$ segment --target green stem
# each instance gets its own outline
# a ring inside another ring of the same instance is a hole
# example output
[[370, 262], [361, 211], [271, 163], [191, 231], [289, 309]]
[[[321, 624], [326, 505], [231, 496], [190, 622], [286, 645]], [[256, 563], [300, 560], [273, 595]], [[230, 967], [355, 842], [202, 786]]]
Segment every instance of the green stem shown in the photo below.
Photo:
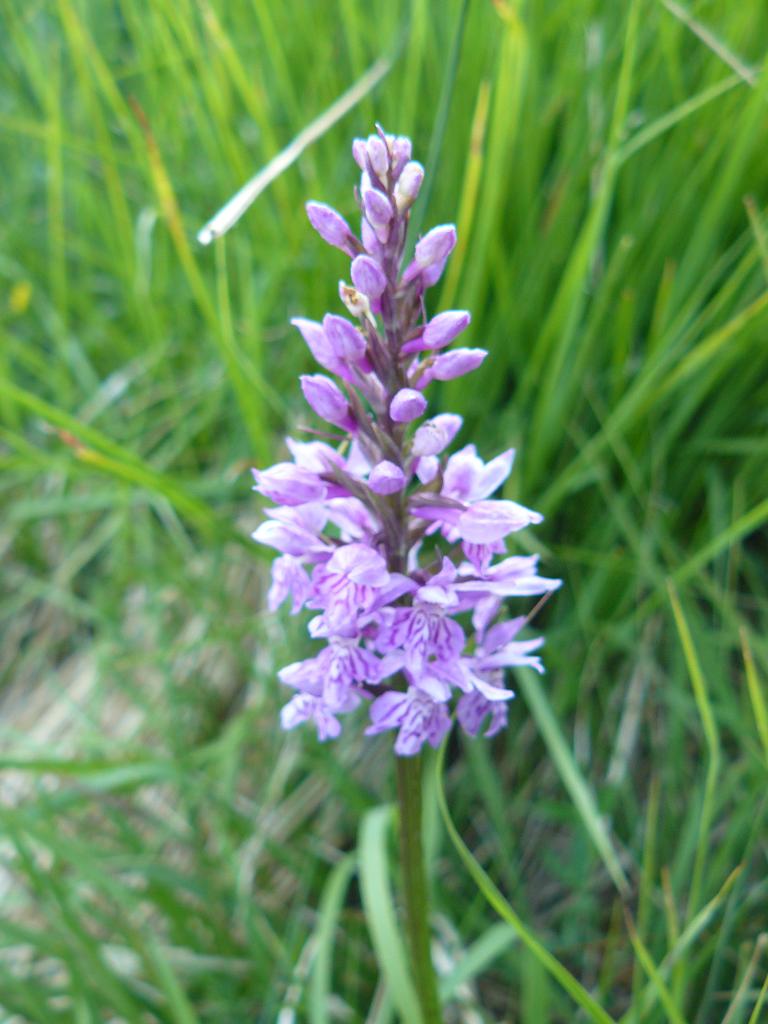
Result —
[[414, 757], [397, 757], [397, 781], [400, 818], [400, 841], [401, 867], [405, 899], [407, 932], [412, 960], [414, 978], [423, 1015], [423, 1024], [441, 1024], [442, 1019], [437, 990], [437, 983], [430, 951], [430, 935], [428, 918], [429, 900], [422, 840], [422, 759], [421, 755]]

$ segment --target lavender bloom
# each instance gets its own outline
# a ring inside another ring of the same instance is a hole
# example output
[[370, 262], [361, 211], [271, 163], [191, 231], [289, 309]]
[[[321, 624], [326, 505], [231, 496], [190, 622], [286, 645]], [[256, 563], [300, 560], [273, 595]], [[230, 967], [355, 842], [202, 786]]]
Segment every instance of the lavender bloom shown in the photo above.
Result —
[[328, 488], [318, 476], [307, 469], [290, 463], [279, 463], [264, 471], [252, 470], [255, 482], [254, 488], [271, 501], [290, 506], [295, 506], [325, 498]]
[[252, 535], [253, 539], [260, 543], [270, 546], [281, 552], [313, 563], [325, 560], [331, 556], [333, 549], [329, 542], [323, 538], [322, 532], [328, 520], [328, 513], [319, 504], [309, 504], [299, 507], [281, 507], [267, 511], [271, 518], [261, 524]]
[[352, 286], [340, 281], [338, 293], [351, 319], [328, 312], [320, 323], [302, 318], [292, 320], [324, 373], [301, 376], [301, 388], [312, 411], [343, 434], [339, 447], [323, 441], [286, 441], [291, 460], [254, 473], [255, 489], [275, 504], [252, 537], [277, 551], [267, 601], [272, 612], [287, 601], [292, 615], [311, 608], [310, 637], [321, 645], [314, 656], [282, 668], [279, 681], [296, 691], [280, 714], [284, 730], [311, 721], [321, 741], [339, 736], [342, 717], [366, 705], [370, 718], [366, 736], [394, 730], [396, 755], [415, 756], [426, 742], [436, 748], [450, 728], [453, 713], [467, 736], [493, 736], [505, 726], [513, 692], [506, 684], [507, 670], [518, 665], [544, 671], [538, 652], [543, 638], [518, 639], [526, 618], [505, 618], [504, 602], [549, 593], [561, 582], [538, 575], [538, 557], [507, 553], [508, 537], [543, 518], [521, 504], [493, 497], [512, 470], [512, 449], [484, 464], [471, 444], [452, 455], [445, 454], [462, 425], [461, 417], [446, 412], [422, 421], [428, 405], [423, 392], [432, 382], [456, 379], [476, 369], [488, 354], [483, 348], [448, 348], [470, 323], [470, 313], [452, 309], [427, 318], [425, 292], [437, 282], [457, 241], [454, 225], [439, 225], [416, 241], [413, 260], [400, 274], [411, 208], [423, 183], [424, 168], [412, 158], [410, 140], [378, 131], [351, 147], [362, 177], [356, 194], [361, 213], [360, 238], [337, 212], [322, 203], [307, 203], [308, 218], [323, 239], [350, 257]]
[[413, 688], [409, 688], [405, 693], [390, 691], [377, 698], [371, 706], [371, 724], [366, 731], [366, 735], [373, 735], [396, 728], [400, 729], [394, 747], [396, 755], [411, 756], [419, 752], [426, 741], [436, 749], [450, 728], [450, 718], [445, 703], [434, 701], [428, 696]]
[[462, 695], [457, 702], [457, 719], [468, 736], [477, 737], [486, 716], [490, 715], [490, 722], [483, 735], [487, 738], [493, 737], [507, 725], [508, 712], [506, 703], [488, 701], [477, 691]]
[[310, 607], [322, 608], [330, 622], [348, 626], [355, 621], [358, 613], [369, 610], [373, 605], [380, 590], [390, 584], [390, 575], [386, 567], [386, 560], [368, 544], [353, 543], [338, 548], [328, 562], [317, 567], [313, 574], [314, 594], [309, 603]]
[[284, 730], [290, 730], [307, 721], [313, 721], [316, 725], [318, 737], [321, 741], [337, 738], [341, 733], [341, 724], [321, 698], [316, 698], [304, 693], [299, 693], [281, 710], [281, 725]]
[[421, 425], [415, 432], [411, 449], [414, 456], [428, 456], [440, 454], [451, 442], [462, 426], [462, 418], [455, 414], [446, 413], [437, 416]]
[[531, 524], [539, 523], [544, 519], [540, 514], [512, 501], [492, 500], [476, 502], [458, 517], [456, 528], [458, 534], [464, 540], [476, 543], [486, 543], [496, 541]]
[[288, 597], [292, 598], [292, 604], [291, 613], [295, 615], [302, 609], [307, 599], [312, 594], [312, 587], [309, 577], [300, 560], [290, 555], [283, 555], [274, 560], [272, 567], [272, 584], [268, 593], [267, 601], [268, 607], [273, 613]]

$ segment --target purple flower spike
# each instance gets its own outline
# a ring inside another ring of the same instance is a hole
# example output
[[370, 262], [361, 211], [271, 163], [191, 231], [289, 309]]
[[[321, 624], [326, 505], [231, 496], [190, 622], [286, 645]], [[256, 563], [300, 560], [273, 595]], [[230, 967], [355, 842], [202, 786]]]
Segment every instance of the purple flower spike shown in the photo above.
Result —
[[310, 202], [306, 203], [306, 211], [311, 224], [324, 241], [346, 253], [349, 257], [354, 257], [359, 250], [359, 243], [344, 218], [329, 206], [323, 203]]
[[351, 277], [356, 289], [372, 300], [378, 299], [387, 286], [386, 276], [377, 262], [367, 255], [359, 255], [353, 261], [351, 267]]
[[397, 423], [408, 423], [420, 417], [427, 408], [427, 401], [421, 392], [411, 388], [405, 388], [398, 391], [392, 399], [389, 410], [391, 419]]
[[387, 134], [378, 125], [376, 133], [353, 142], [352, 153], [361, 173], [356, 197], [362, 208], [360, 241], [338, 213], [322, 203], [307, 203], [308, 218], [322, 237], [351, 257], [351, 285], [339, 282], [339, 296], [354, 322], [331, 311], [319, 322], [302, 318], [292, 320], [324, 373], [300, 376], [301, 389], [312, 410], [337, 431], [328, 440], [286, 440], [291, 459], [254, 473], [255, 490], [273, 503], [252, 539], [276, 550], [266, 603], [272, 612], [285, 605], [293, 616], [311, 609], [308, 633], [318, 650], [278, 671], [279, 681], [294, 692], [280, 714], [284, 730], [309, 722], [321, 742], [338, 737], [344, 716], [369, 711], [368, 736], [392, 732], [397, 756], [416, 756], [426, 744], [437, 747], [450, 729], [453, 714], [466, 735], [493, 737], [506, 725], [511, 698], [510, 669], [543, 670], [540, 636], [521, 636], [527, 616], [505, 614], [505, 605], [553, 592], [561, 581], [540, 575], [537, 556], [507, 551], [518, 531], [542, 521], [542, 515], [515, 502], [493, 498], [511, 472], [514, 453], [510, 448], [485, 464], [472, 444], [447, 454], [463, 420], [448, 411], [416, 424], [427, 412], [426, 390], [432, 382], [455, 379], [477, 368], [487, 356], [485, 349], [447, 349], [471, 322], [468, 311], [450, 310], [428, 317], [426, 291], [438, 281], [457, 240], [454, 225], [441, 224], [417, 240], [413, 260], [401, 274], [411, 210], [425, 177], [406, 137]]
[[333, 424], [353, 432], [355, 426], [347, 400], [338, 386], [330, 378], [317, 374], [315, 375], [301, 375], [300, 380], [301, 386], [305, 399], [314, 411], [322, 418]]

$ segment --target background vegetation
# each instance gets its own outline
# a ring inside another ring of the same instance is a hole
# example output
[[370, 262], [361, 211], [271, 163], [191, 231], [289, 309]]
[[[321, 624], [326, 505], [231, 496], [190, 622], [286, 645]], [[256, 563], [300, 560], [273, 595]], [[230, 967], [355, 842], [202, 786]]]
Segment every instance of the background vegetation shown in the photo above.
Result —
[[[486, 457], [513, 443], [520, 451], [510, 493], [547, 514], [531, 544], [566, 585], [538, 618], [548, 637], [544, 680], [522, 676], [509, 732], [488, 744], [452, 741], [443, 774], [449, 810], [464, 841], [546, 948], [616, 1021], [716, 1023], [764, 1020], [757, 998], [768, 968], [767, 776], [768, 362], [767, 6], [757, 1], [589, 0], [393, 0], [386, 4], [243, 0], [0, 0], [0, 125], [3, 175], [0, 259], [0, 367], [3, 573], [1, 678], [0, 999], [5, 1021], [42, 1024], [392, 1021], [392, 974], [380, 981], [369, 931], [397, 871], [386, 803], [393, 797], [389, 742], [318, 745], [308, 733], [280, 735], [275, 669], [303, 645], [301, 625], [262, 614], [265, 556], [246, 539], [259, 518], [246, 467], [271, 462], [302, 409], [295, 377], [310, 361], [288, 318], [333, 310], [344, 262], [313, 235], [302, 212], [306, 197], [330, 201], [352, 217], [350, 141], [378, 121], [412, 137], [433, 176], [423, 224], [457, 220], [462, 241], [432, 308], [472, 309], [471, 339], [493, 353], [468, 386], [444, 386], [439, 404], [460, 411]], [[610, 1018], [577, 1008], [537, 955], [496, 914], [460, 858], [435, 810], [430, 826], [439, 961], [454, 1020], [541, 1023]], [[392, 60], [383, 82], [271, 185], [229, 237], [205, 250], [194, 233], [222, 203], [382, 55]]]

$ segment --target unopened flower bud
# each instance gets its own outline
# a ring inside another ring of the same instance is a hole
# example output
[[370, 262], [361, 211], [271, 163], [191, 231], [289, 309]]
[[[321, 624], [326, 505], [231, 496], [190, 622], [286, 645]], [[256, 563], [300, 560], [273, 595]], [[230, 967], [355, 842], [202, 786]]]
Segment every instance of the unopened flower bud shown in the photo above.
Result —
[[368, 137], [366, 146], [368, 158], [372, 169], [381, 182], [385, 183], [389, 165], [389, 156], [386, 144], [383, 141], [378, 135], [373, 134]]
[[358, 363], [363, 359], [366, 353], [366, 344], [365, 340], [358, 330], [344, 318], [333, 314], [325, 314], [323, 321], [323, 329], [334, 353], [340, 360], [349, 363]]
[[384, 254], [384, 249], [382, 245], [379, 241], [373, 228], [364, 217], [361, 223], [361, 237], [365, 251], [374, 258], [378, 259]]
[[329, 378], [319, 374], [313, 375], [301, 375], [300, 380], [302, 390], [306, 400], [315, 413], [327, 421], [344, 429], [354, 429], [354, 421], [351, 416], [351, 411], [347, 400], [340, 388]]
[[468, 311], [449, 310], [434, 317], [427, 325], [424, 332], [424, 341], [428, 349], [440, 349], [445, 347], [453, 341], [470, 323], [471, 317]]
[[352, 147], [352, 154], [355, 161], [363, 172], [366, 170], [366, 161], [367, 149], [365, 140], [357, 138], [353, 140]]
[[359, 250], [359, 244], [344, 218], [329, 206], [323, 203], [309, 202], [305, 206], [309, 221], [324, 241], [344, 252], [351, 257], [355, 256]]
[[417, 430], [414, 436], [412, 446], [412, 454], [416, 456], [427, 456], [436, 455], [443, 451], [453, 439], [460, 428], [463, 422], [461, 417], [455, 414], [446, 413], [437, 416], [421, 425]]
[[404, 388], [397, 392], [391, 401], [389, 412], [391, 418], [394, 422], [403, 423], [411, 422], [421, 416], [427, 408], [427, 401], [419, 390]]
[[392, 494], [402, 490], [405, 484], [405, 475], [402, 469], [392, 462], [386, 460], [377, 464], [371, 471], [368, 478], [369, 487], [375, 492], [382, 495]]
[[429, 367], [419, 384], [424, 387], [426, 382], [432, 380], [447, 381], [464, 375], [479, 367], [488, 354], [486, 350], [477, 348], [473, 349], [465, 348], [460, 348], [436, 357], [433, 364]]
[[411, 161], [405, 165], [396, 183], [394, 190], [395, 201], [398, 211], [402, 213], [409, 209], [416, 199], [420, 190], [424, 177], [424, 169], [421, 164], [415, 161]]
[[426, 269], [445, 260], [456, 245], [456, 230], [454, 225], [447, 224], [435, 227], [416, 243], [414, 255], [415, 261], [422, 270]]
[[341, 369], [338, 358], [323, 328], [319, 323], [303, 318], [295, 318], [290, 321], [300, 332], [317, 363], [324, 368], [334, 373], [339, 373]]
[[446, 260], [444, 259], [423, 270], [421, 274], [421, 282], [424, 289], [430, 288], [441, 278], [445, 268]]
[[408, 342], [402, 347], [401, 352], [407, 355], [422, 351], [441, 349], [450, 344], [468, 325], [471, 319], [470, 314], [465, 311], [451, 310], [437, 315], [427, 324], [420, 336]]
[[390, 224], [394, 214], [391, 204], [384, 194], [374, 189], [366, 189], [362, 194], [363, 205], [365, 217], [373, 228], [379, 242], [385, 245], [389, 236]]
[[392, 176], [395, 181], [399, 177], [405, 167], [411, 159], [412, 147], [411, 140], [406, 137], [398, 136], [390, 142], [391, 164]]
[[407, 284], [416, 281], [423, 290], [435, 284], [442, 274], [448, 256], [455, 246], [456, 242], [456, 233], [454, 225], [441, 225], [431, 230], [416, 244], [414, 258], [405, 271], [402, 278], [402, 283]]
[[355, 258], [351, 265], [351, 277], [356, 288], [370, 299], [375, 300], [382, 294], [387, 285], [387, 279], [379, 264], [369, 256], [361, 255]]

